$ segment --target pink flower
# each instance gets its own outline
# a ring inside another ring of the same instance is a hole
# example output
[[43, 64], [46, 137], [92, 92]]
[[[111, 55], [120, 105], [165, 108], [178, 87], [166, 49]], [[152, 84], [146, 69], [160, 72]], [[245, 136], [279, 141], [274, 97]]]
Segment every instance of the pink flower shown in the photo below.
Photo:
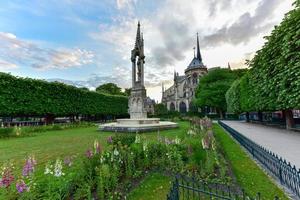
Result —
[[95, 154], [101, 153], [102, 151], [102, 150], [101, 146], [97, 140], [95, 140], [94, 143], [94, 150]]
[[87, 158], [91, 158], [93, 155], [93, 153], [91, 149], [88, 149], [86, 152], [86, 156]]
[[12, 169], [8, 168], [10, 167], [5, 167], [3, 172], [2, 177], [0, 180], [0, 187], [5, 187], [5, 188], [9, 187], [14, 180], [14, 175], [13, 177]]
[[107, 143], [112, 144], [113, 143], [112, 136], [109, 136], [107, 139]]

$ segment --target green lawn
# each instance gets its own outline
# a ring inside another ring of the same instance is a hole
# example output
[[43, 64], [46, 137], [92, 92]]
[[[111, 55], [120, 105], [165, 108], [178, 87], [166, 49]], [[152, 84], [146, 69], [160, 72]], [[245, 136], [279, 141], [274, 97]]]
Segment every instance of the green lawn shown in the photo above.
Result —
[[171, 183], [171, 178], [167, 176], [158, 173], [154, 173], [149, 175], [142, 181], [140, 185], [136, 188], [128, 195], [128, 199], [131, 200], [155, 200], [166, 199], [166, 197], [170, 189]]
[[275, 195], [279, 196], [281, 200], [282, 199], [288, 199], [282, 190], [278, 188], [262, 170], [258, 166], [248, 155], [240, 146], [237, 142], [230, 137], [218, 124], [214, 124], [213, 127], [214, 133], [216, 138], [220, 144], [224, 151], [225, 156], [228, 160], [230, 164], [240, 186], [245, 189], [248, 194], [254, 195], [259, 191], [262, 195], [263, 199], [274, 199]]
[[[5, 163], [10, 161], [15, 164], [17, 168], [21, 168], [27, 155], [34, 155], [36, 158], [39, 165], [47, 163], [50, 160], [54, 160], [59, 157], [63, 159], [66, 156], [79, 155], [83, 155], [88, 148], [93, 146], [94, 139], [97, 139], [101, 144], [104, 149], [107, 145], [106, 141], [107, 137], [115, 133], [110, 132], [100, 132], [97, 127], [90, 127], [86, 128], [77, 128], [64, 130], [43, 132], [35, 136], [30, 137], [14, 138], [0, 139], [0, 166]], [[173, 138], [177, 136], [182, 136], [186, 133], [189, 126], [188, 122], [179, 122], [179, 128], [177, 129], [164, 130], [159, 133], [162, 136]], [[148, 138], [148, 139], [153, 140], [157, 139], [158, 132], [151, 132], [145, 133], [142, 135]]]
[[[97, 127], [90, 127], [86, 128], [79, 128], [55, 131], [50, 131], [42, 133], [36, 136], [30, 137], [0, 139], [0, 165], [6, 162], [11, 161], [18, 166], [23, 164], [24, 158], [28, 155], [34, 155], [36, 158], [39, 164], [45, 163], [49, 160], [54, 160], [58, 157], [63, 158], [67, 156], [78, 154], [84, 154], [87, 148], [92, 146], [95, 139], [97, 139], [100, 141], [105, 141], [106, 139], [112, 133], [101, 133], [101, 134], [97, 131]], [[102, 146], [106, 146], [106, 142], [102, 142]]]

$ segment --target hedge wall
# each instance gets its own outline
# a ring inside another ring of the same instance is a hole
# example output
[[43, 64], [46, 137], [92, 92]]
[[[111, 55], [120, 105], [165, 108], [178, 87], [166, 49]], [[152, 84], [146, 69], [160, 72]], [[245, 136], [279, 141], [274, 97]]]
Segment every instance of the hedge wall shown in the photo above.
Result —
[[77, 114], [88, 115], [127, 115], [128, 98], [121, 96], [113, 96], [90, 91], [85, 91], [75, 87], [61, 83], [55, 82], [50, 83], [42, 80], [38, 80], [27, 78], [23, 78], [15, 77], [9, 74], [0, 73], [0, 116], [43, 116], [47, 115], [62, 116], [79, 115]]
[[239, 82], [235, 82], [227, 92], [227, 101], [228, 109], [236, 113], [243, 112], [256, 111], [260, 112], [265, 111], [273, 111], [280, 110], [284, 111], [286, 117], [290, 119], [290, 120], [286, 122], [292, 124], [292, 114], [291, 109], [300, 109], [300, 22], [300, 0], [298, 0], [294, 3], [295, 8], [286, 14], [280, 25], [275, 27], [270, 36], [264, 37], [266, 38], [266, 42], [261, 50], [257, 51], [255, 56], [249, 63], [250, 70], [247, 74], [243, 76]]

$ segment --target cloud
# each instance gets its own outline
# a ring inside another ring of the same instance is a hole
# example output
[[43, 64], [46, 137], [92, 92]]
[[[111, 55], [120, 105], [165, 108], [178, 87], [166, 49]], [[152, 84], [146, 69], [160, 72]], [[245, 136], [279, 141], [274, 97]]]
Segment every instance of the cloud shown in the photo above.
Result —
[[70, 49], [60, 48], [62, 49], [45, 48], [41, 47], [34, 43], [19, 39], [13, 34], [11, 33], [0, 32], [0, 44], [1, 42], [0, 51], [0, 58], [8, 60], [15, 65], [28, 65], [34, 68], [42, 70], [53, 69], [62, 69], [74, 67], [78, 67], [87, 64], [92, 63], [94, 55], [93, 52], [78, 48]]
[[116, 0], [116, 4], [118, 9], [131, 8], [132, 8], [133, 4], [137, 3], [136, 2], [136, 0]]
[[251, 38], [256, 36], [260, 33], [264, 32], [274, 26], [274, 22], [269, 22], [268, 19], [272, 17], [273, 13], [280, 4], [280, 0], [261, 0], [258, 4], [253, 15], [249, 12], [244, 13], [237, 18], [235, 22], [230, 25], [225, 25], [220, 29], [217, 30], [213, 33], [209, 35], [204, 36], [201, 41], [203, 46], [208, 47], [214, 47], [221, 44], [228, 43], [235, 45], [242, 43], [247, 43]]
[[11, 63], [4, 60], [1, 60], [0, 58], [0, 70], [3, 71], [7, 71], [15, 69], [16, 69], [19, 67], [15, 64]]

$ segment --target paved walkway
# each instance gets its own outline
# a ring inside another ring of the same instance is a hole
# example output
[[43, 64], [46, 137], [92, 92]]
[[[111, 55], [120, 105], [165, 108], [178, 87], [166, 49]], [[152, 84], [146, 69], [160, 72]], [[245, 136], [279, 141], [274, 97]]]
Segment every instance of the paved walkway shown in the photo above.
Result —
[[297, 169], [300, 169], [300, 133], [298, 132], [289, 131], [282, 129], [275, 128], [262, 125], [243, 122], [237, 121], [222, 121], [231, 127], [255, 142], [277, 154], [288, 161], [293, 165], [295, 165]]

